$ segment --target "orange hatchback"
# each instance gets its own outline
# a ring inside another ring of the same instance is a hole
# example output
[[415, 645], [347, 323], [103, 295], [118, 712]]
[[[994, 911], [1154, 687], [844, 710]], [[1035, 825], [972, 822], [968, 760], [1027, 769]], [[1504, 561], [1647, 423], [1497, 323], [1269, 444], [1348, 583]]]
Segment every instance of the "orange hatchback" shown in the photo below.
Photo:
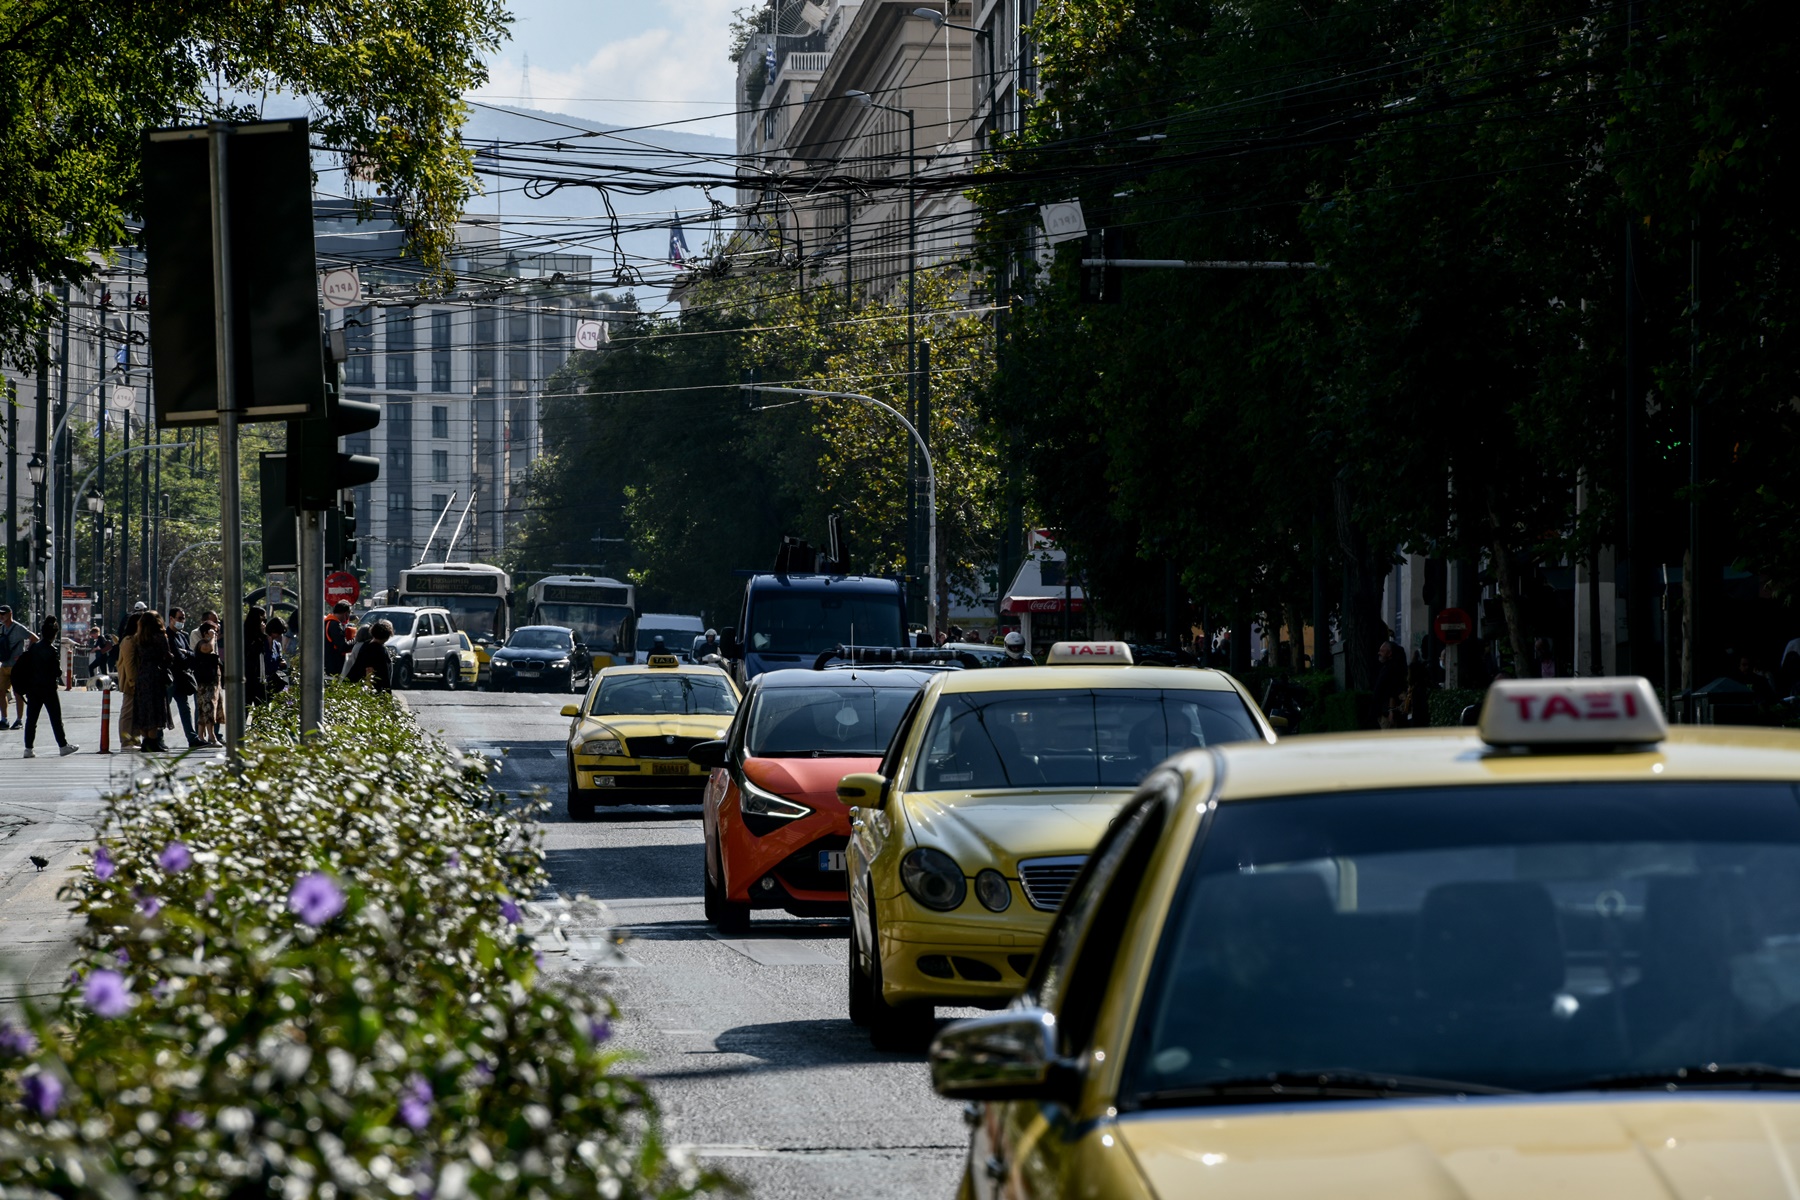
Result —
[[836, 784], [847, 774], [876, 770], [898, 725], [932, 672], [914, 669], [850, 667], [821, 670], [782, 670], [755, 678], [724, 740], [703, 743], [690, 751], [691, 761], [713, 768], [703, 801], [705, 913], [723, 933], [746, 930], [753, 909], [780, 909], [799, 916], [848, 915], [848, 899], [844, 855], [850, 832], [848, 810], [836, 795]]

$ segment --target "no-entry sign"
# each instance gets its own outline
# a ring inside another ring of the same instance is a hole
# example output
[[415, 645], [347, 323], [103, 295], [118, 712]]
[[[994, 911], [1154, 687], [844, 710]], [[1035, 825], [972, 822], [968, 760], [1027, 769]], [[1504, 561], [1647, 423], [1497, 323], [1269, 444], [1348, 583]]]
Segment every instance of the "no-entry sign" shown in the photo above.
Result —
[[1433, 621], [1433, 635], [1441, 642], [1447, 645], [1455, 645], [1465, 642], [1472, 636], [1474, 631], [1473, 620], [1467, 612], [1458, 608], [1448, 608], [1439, 611]]
[[354, 604], [360, 598], [360, 585], [356, 576], [350, 572], [338, 571], [327, 575], [325, 582], [325, 601], [328, 608], [341, 601]]

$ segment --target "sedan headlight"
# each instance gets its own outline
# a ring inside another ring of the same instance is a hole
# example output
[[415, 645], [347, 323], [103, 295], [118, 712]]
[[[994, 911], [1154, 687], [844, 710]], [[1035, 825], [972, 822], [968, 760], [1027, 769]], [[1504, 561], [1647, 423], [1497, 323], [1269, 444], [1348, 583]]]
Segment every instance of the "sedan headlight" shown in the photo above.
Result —
[[624, 754], [622, 741], [615, 733], [604, 736], [591, 738], [583, 742], [579, 749], [579, 753], [590, 755], [601, 755], [620, 756]]
[[764, 790], [744, 779], [740, 787], [740, 810], [748, 815], [786, 820], [794, 820], [811, 814], [814, 810], [807, 806]]
[[977, 899], [985, 908], [996, 913], [1004, 911], [1010, 906], [1012, 896], [1010, 887], [1005, 877], [998, 871], [987, 867], [976, 874], [974, 888]]
[[901, 880], [908, 893], [921, 904], [938, 911], [950, 911], [960, 906], [967, 894], [967, 882], [958, 864], [947, 853], [928, 847], [921, 847], [907, 854], [900, 864]]
[[553, 668], [565, 668], [570, 665], [570, 661], [567, 657], [553, 661], [549, 665]]

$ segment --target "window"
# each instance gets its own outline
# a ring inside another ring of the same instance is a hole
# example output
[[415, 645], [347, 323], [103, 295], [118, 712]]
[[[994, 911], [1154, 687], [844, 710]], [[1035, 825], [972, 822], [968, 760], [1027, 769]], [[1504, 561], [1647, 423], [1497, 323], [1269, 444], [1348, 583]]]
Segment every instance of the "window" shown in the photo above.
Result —
[[390, 513], [408, 513], [410, 509], [410, 496], [408, 492], [403, 490], [388, 490], [388, 509]]
[[431, 411], [431, 437], [436, 438], [446, 438], [450, 437], [449, 428], [449, 408], [445, 405], [433, 405]]
[[416, 388], [416, 378], [412, 354], [396, 355], [390, 352], [386, 359], [386, 385], [389, 389], [410, 391]]
[[530, 339], [530, 313], [520, 307], [509, 311], [507, 318], [508, 341], [516, 345], [528, 343]]
[[449, 458], [448, 451], [435, 449], [432, 453], [432, 479], [436, 482], [447, 482], [449, 478]]
[[565, 319], [559, 310], [550, 309], [540, 316], [540, 377], [547, 379], [553, 375], [567, 356], [568, 350], [564, 343], [566, 325]]
[[410, 398], [390, 400], [384, 420], [388, 459], [383, 473], [392, 481], [401, 482], [411, 480], [411, 451], [413, 436], [413, 406]]
[[436, 393], [445, 393], [452, 390], [452, 366], [449, 352], [434, 352], [431, 359], [432, 391]]
[[448, 504], [448, 495], [443, 493], [433, 493], [431, 497], [432, 509], [434, 514], [443, 512]]
[[433, 312], [431, 316], [431, 345], [433, 350], [449, 350], [452, 344], [452, 314], [448, 312]]
[[345, 382], [352, 385], [374, 386], [373, 351], [373, 312], [367, 305], [346, 310], [343, 327], [347, 359], [344, 365]]
[[417, 385], [412, 351], [414, 347], [414, 324], [412, 312], [401, 308], [390, 308], [385, 313], [386, 384], [389, 389], [411, 390]]
[[497, 329], [496, 314], [492, 308], [477, 308], [474, 314], [474, 372], [477, 380], [493, 380], [496, 366], [495, 345], [497, 339]]

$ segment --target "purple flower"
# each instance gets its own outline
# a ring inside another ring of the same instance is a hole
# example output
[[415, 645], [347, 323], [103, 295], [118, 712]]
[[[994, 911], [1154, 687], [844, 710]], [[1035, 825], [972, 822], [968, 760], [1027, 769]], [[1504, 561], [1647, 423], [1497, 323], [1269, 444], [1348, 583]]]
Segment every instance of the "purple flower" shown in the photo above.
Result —
[[599, 1045], [610, 1039], [611, 1033], [610, 1021], [604, 1016], [598, 1016], [590, 1019], [588, 1029], [589, 1040], [595, 1045]]
[[429, 1123], [434, 1096], [431, 1086], [422, 1076], [415, 1074], [410, 1077], [404, 1090], [398, 1108], [400, 1120], [415, 1132], [420, 1131]]
[[448, 859], [448, 865], [453, 869], [459, 868], [461, 864], [461, 856], [459, 851], [452, 851]]
[[132, 1006], [133, 996], [123, 976], [117, 972], [103, 969], [92, 972], [86, 980], [83, 993], [83, 1001], [87, 1008], [102, 1017], [113, 1018], [123, 1015]]
[[289, 907], [307, 925], [318, 926], [339, 914], [345, 906], [345, 896], [331, 877], [322, 872], [314, 872], [300, 878], [294, 885], [289, 898]]
[[192, 865], [192, 856], [185, 844], [179, 841], [172, 841], [159, 853], [157, 861], [164, 870], [170, 873], [178, 873], [185, 870]]
[[115, 951], [115, 958], [118, 963], [123, 966], [128, 966], [130, 963], [130, 957], [128, 952], [122, 946]]
[[153, 894], [146, 893], [141, 898], [138, 906], [143, 915], [149, 918], [156, 917], [162, 906], [161, 901]]
[[98, 846], [94, 854], [93, 865], [93, 871], [96, 878], [102, 881], [109, 880], [115, 873], [115, 863], [104, 846]]
[[500, 909], [503, 917], [509, 925], [518, 925], [521, 920], [520, 910], [514, 901], [509, 898], [504, 898], [501, 902]]
[[38, 1048], [38, 1042], [30, 1030], [0, 1020], [0, 1053], [4, 1053], [24, 1057], [34, 1054]]
[[175, 1120], [178, 1125], [190, 1130], [200, 1129], [204, 1123], [204, 1118], [197, 1112], [185, 1110], [176, 1114]]
[[25, 1077], [22, 1084], [24, 1102], [27, 1108], [41, 1118], [47, 1119], [54, 1116], [63, 1096], [63, 1086], [55, 1076], [39, 1072]]

